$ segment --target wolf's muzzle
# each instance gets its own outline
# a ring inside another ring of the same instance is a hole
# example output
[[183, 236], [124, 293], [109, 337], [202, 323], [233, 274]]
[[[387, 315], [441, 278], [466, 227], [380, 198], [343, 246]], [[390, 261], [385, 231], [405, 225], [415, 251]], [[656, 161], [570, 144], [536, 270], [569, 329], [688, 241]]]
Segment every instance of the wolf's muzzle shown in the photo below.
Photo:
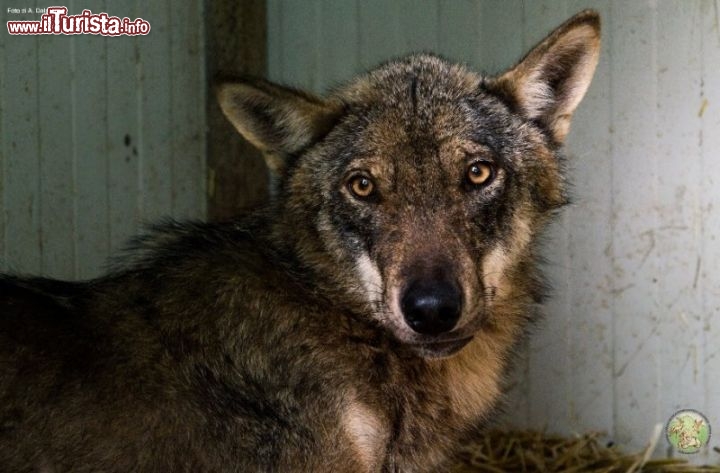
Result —
[[460, 318], [462, 306], [462, 295], [456, 284], [443, 280], [421, 280], [412, 281], [405, 290], [401, 298], [401, 309], [406, 322], [415, 332], [425, 335], [439, 335], [453, 329]]

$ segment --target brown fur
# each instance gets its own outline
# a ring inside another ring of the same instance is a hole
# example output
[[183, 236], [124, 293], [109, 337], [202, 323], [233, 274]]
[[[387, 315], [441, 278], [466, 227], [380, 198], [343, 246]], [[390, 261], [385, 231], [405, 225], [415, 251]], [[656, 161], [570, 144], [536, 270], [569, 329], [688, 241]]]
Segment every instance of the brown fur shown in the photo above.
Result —
[[[228, 118], [245, 137], [265, 152], [277, 179], [274, 201], [266, 208], [224, 224], [164, 224], [140, 238], [113, 273], [85, 284], [0, 276], [0, 471], [286, 472], [436, 472], [465, 434], [482, 423], [499, 398], [509, 358], [543, 293], [535, 266], [536, 240], [545, 223], [566, 200], [559, 147], [573, 111], [587, 88], [597, 60], [599, 31], [598, 14], [587, 11], [564, 23], [514, 68], [497, 78], [487, 78], [431, 55], [412, 56], [385, 64], [323, 98], [255, 79], [220, 85], [219, 98]], [[411, 303], [426, 297], [452, 301], [452, 325], [423, 327], [411, 321], [408, 297], [417, 281], [428, 284]], [[486, 182], [467, 180], [477, 162], [490, 172]], [[373, 191], [362, 197], [352, 189], [359, 175]]]

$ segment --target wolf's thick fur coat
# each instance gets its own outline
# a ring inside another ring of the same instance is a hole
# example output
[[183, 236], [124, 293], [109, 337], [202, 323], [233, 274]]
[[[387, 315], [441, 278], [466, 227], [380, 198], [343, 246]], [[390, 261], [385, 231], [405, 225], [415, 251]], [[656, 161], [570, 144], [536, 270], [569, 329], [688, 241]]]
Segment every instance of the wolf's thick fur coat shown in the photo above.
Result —
[[534, 243], [545, 222], [566, 200], [559, 147], [566, 136], [573, 111], [588, 88], [599, 53], [599, 17], [587, 10], [568, 20], [504, 75], [485, 77], [432, 55], [416, 55], [384, 64], [323, 98], [256, 79], [222, 83], [217, 91], [224, 111], [241, 134], [264, 151], [275, 176], [276, 196], [268, 206], [227, 223], [165, 223], [138, 238], [113, 272], [96, 280], [78, 283], [6, 275], [0, 278], [0, 470], [4, 472], [436, 472], [462, 436], [480, 424], [499, 399], [509, 358], [541, 295]]

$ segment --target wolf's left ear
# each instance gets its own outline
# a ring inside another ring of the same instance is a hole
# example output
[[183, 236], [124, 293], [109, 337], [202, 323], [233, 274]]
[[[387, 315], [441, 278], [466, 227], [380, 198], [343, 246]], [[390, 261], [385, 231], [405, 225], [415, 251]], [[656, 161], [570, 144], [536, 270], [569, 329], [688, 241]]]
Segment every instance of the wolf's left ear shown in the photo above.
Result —
[[295, 154], [328, 132], [341, 109], [337, 104], [298, 90], [274, 84], [264, 80], [248, 78], [221, 82], [216, 89], [219, 103], [224, 113], [240, 134], [264, 153], [269, 169], [281, 177], [287, 167], [287, 161]]
[[599, 58], [600, 44], [600, 17], [596, 11], [586, 10], [575, 15], [560, 26], [536, 46], [513, 68], [488, 83], [491, 88], [496, 87], [516, 104], [522, 113], [529, 119], [539, 121], [550, 133], [555, 142], [559, 144], [563, 142], [569, 130], [572, 114], [588, 89]]

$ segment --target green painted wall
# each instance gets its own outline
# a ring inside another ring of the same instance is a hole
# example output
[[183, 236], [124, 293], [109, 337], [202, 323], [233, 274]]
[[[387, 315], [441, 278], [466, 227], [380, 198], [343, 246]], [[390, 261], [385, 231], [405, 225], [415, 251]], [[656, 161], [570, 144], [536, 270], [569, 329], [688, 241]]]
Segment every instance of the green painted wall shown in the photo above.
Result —
[[[0, 12], [3, 30], [0, 35], [0, 270], [39, 274], [70, 279], [93, 277], [101, 271], [108, 256], [124, 245], [128, 237], [136, 233], [141, 222], [155, 220], [160, 216], [197, 217], [205, 216], [205, 92], [202, 0], [175, 2], [168, 0], [76, 0], [66, 4], [70, 14], [79, 14], [84, 8], [121, 17], [142, 18], [152, 24], [148, 36], [126, 37], [106, 37], [86, 35], [9, 36], [4, 23], [9, 20], [38, 20], [40, 15], [11, 14], [4, 7]], [[19, 7], [47, 7], [47, 2], [17, 2]]]

